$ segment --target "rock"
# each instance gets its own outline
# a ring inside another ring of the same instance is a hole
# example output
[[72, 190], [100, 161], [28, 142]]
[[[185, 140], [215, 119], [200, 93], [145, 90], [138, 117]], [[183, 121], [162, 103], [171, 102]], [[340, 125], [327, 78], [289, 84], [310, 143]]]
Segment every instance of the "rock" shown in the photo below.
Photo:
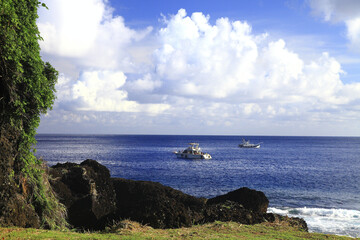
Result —
[[229, 200], [230, 201], [236, 202], [242, 205], [245, 209], [248, 209], [256, 213], [266, 214], [269, 202], [269, 201], [263, 192], [257, 191], [244, 187], [239, 189], [238, 189], [228, 193], [224, 195], [222, 195], [209, 199], [207, 202], [208, 205], [216, 204], [220, 203], [224, 203]]
[[87, 160], [79, 164], [72, 163], [58, 164], [52, 167], [50, 173], [52, 178], [51, 183], [60, 200], [68, 208], [69, 223], [77, 228], [84, 229], [99, 230], [103, 229], [108, 225], [125, 219], [129, 219], [156, 228], [170, 228], [189, 227], [195, 224], [200, 224], [217, 221], [232, 221], [244, 224], [254, 224], [264, 222], [280, 222], [284, 221], [288, 224], [307, 231], [306, 222], [302, 219], [284, 217], [266, 212], [269, 202], [264, 193], [246, 188], [242, 188], [208, 200], [191, 196], [182, 192], [155, 182], [130, 180], [119, 178], [110, 178], [109, 169], [93, 160]]
[[222, 203], [212, 204], [207, 205], [203, 212], [203, 217], [202, 221], [197, 223], [204, 223], [218, 221], [231, 221], [240, 223], [245, 224], [255, 224], [260, 223], [266, 221], [263, 214], [257, 213], [245, 208], [239, 203], [228, 200]]
[[[308, 232], [308, 227], [306, 221], [304, 219], [295, 217], [290, 217], [292, 218], [288, 218], [288, 223], [289, 221], [290, 226], [298, 228], [300, 230], [302, 230]], [[285, 218], [287, 217], [282, 216]]]
[[107, 215], [111, 214], [116, 211], [115, 193], [110, 176], [109, 170], [104, 166], [93, 160], [86, 160], [79, 165], [72, 163], [58, 164], [52, 167], [50, 171], [52, 187], [59, 197], [60, 202], [64, 204], [68, 210], [68, 222], [76, 228], [87, 229], [92, 229], [96, 230], [104, 228], [107, 220]]
[[307, 224], [305, 220], [301, 218], [284, 216], [277, 214], [271, 213], [267, 213], [266, 216], [266, 218], [269, 222], [280, 223], [283, 225], [286, 224], [299, 230], [308, 232], [308, 228]]
[[169, 228], [188, 227], [203, 218], [202, 211], [205, 205], [205, 199], [194, 197], [174, 189], [155, 182], [138, 181], [128, 180], [120, 178], [113, 178], [113, 184], [115, 188], [117, 203], [117, 209], [116, 216], [123, 218], [129, 218], [130, 220], [137, 221], [143, 224], [147, 224], [155, 228]]

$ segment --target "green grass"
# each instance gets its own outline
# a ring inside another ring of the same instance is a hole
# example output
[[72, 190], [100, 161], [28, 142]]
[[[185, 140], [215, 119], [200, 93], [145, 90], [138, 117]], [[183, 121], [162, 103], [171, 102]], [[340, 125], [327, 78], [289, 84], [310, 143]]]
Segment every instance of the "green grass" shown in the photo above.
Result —
[[17, 228], [0, 228], [0, 239], [14, 239], [18, 240], [25, 239], [98, 239], [172, 239], [352, 239], [352, 238], [314, 233], [308, 233], [283, 224], [270, 224], [244, 225], [232, 222], [218, 222], [207, 224], [194, 226], [190, 228], [168, 229], [154, 229], [147, 226], [143, 226], [138, 223], [129, 221], [124, 221], [116, 225], [123, 227], [108, 228], [106, 232], [97, 232], [93, 233], [87, 232], [82, 233], [70, 231], [60, 231]]

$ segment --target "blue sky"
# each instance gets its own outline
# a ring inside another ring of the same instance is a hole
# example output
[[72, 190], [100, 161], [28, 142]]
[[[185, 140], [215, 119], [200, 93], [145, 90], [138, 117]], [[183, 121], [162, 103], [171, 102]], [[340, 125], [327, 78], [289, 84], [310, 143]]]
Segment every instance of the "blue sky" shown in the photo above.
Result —
[[128, 0], [122, 1], [87, 0], [54, 0], [46, 2], [50, 10], [40, 9], [38, 25], [44, 40], [40, 44], [44, 60], [51, 62], [60, 72], [54, 109], [42, 117], [38, 132], [45, 133], [152, 134], [281, 135], [360, 136], [360, 35], [360, 2], [355, 0], [235, 1], [162, 1]]

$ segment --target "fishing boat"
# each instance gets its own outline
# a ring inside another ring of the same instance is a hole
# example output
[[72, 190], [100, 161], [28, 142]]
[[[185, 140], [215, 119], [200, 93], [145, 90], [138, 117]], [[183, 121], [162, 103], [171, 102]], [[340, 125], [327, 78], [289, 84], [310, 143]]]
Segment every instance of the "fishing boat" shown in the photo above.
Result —
[[210, 159], [212, 158], [210, 154], [202, 152], [200, 146], [199, 148], [199, 143], [189, 143], [190, 146], [187, 148], [181, 151], [181, 150], [173, 152], [175, 153], [178, 158], [193, 159]]
[[240, 148], [260, 148], [260, 143], [254, 144], [250, 143], [249, 139], [248, 141], [244, 139], [242, 139], [242, 143], [240, 144], [239, 145]]

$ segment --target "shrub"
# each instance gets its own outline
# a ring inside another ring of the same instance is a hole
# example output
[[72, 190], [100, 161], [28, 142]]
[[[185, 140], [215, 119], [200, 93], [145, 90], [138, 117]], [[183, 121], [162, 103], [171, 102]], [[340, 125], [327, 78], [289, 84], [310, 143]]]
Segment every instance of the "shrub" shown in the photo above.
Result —
[[[0, 5], [0, 116], [1, 137], [4, 143], [8, 142], [9, 156], [1, 156], [0, 167], [5, 174], [2, 180], [13, 186], [0, 190], [7, 191], [13, 187], [17, 189], [17, 192], [22, 194], [27, 203], [31, 205], [40, 217], [42, 226], [53, 228], [65, 226], [64, 208], [57, 200], [46, 179], [42, 161], [34, 156], [35, 134], [40, 121], [40, 115], [45, 113], [51, 108], [55, 98], [55, 84], [59, 73], [48, 63], [44, 63], [40, 56], [40, 48], [38, 42], [41, 38], [36, 23], [38, 6], [46, 6], [35, 0], [1, 0]], [[7, 137], [12, 138], [5, 141]]]

